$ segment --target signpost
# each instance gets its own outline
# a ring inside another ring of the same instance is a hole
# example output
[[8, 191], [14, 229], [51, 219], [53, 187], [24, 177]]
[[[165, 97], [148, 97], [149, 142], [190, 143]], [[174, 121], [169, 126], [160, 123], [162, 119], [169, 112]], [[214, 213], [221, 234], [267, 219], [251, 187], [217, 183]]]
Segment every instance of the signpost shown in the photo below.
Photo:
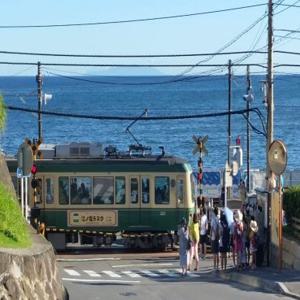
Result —
[[287, 163], [287, 152], [286, 147], [283, 142], [278, 140], [274, 140], [271, 144], [268, 153], [268, 162], [270, 169], [275, 175], [279, 176], [279, 180], [278, 193], [273, 193], [276, 194], [272, 197], [271, 214], [272, 221], [271, 222], [271, 242], [278, 246], [279, 252], [279, 268], [282, 269], [282, 251], [283, 246], [282, 233], [282, 195], [281, 176], [285, 170]]

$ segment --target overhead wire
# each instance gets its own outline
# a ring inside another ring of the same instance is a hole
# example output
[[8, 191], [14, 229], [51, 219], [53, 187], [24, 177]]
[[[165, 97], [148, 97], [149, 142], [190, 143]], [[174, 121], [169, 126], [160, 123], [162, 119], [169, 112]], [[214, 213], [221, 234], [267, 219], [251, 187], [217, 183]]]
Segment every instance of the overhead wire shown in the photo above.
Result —
[[70, 27], [97, 26], [101, 25], [120, 24], [138, 22], [157, 21], [161, 20], [181, 18], [192, 17], [201, 15], [205, 15], [218, 13], [229, 12], [245, 9], [253, 8], [262, 6], [266, 6], [266, 3], [262, 3], [258, 4], [255, 4], [244, 6], [235, 7], [215, 10], [184, 14], [164, 16], [159, 17], [143, 18], [136, 19], [118, 20], [111, 21], [95, 22], [75, 23], [57, 24], [35, 25], [0, 25], [0, 29], [19, 29], [38, 28], [42, 28], [65, 27]]
[[[44, 111], [40, 111], [40, 112], [36, 109], [25, 108], [7, 105], [4, 107], [9, 110], [26, 112], [31, 113], [39, 113], [43, 115], [47, 115], [59, 117], [65, 117], [90, 119], [103, 120], [112, 120], [117, 121], [132, 120], [136, 120], [136, 116], [132, 117], [128, 116], [108, 116], [100, 115], [102, 116], [90, 115], [80, 114], [66, 113], [56, 112]], [[199, 114], [191, 115], [181, 115], [171, 116], [141, 117], [138, 121], [145, 121], [168, 120], [191, 119], [199, 118], [218, 117], [223, 116], [227, 116], [228, 114], [235, 115], [243, 114], [247, 112], [256, 111], [252, 107], [248, 110], [246, 109], [227, 112], [229, 111], [214, 113]]]

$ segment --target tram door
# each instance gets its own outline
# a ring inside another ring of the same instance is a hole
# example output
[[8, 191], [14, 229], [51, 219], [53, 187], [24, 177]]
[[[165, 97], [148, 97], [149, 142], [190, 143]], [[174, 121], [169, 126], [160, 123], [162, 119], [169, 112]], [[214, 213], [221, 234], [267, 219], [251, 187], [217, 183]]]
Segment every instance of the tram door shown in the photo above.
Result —
[[134, 217], [132, 221], [136, 223], [134, 225], [141, 227], [146, 227], [150, 226], [151, 215], [149, 211], [150, 205], [150, 177], [146, 176], [141, 175], [141, 176], [130, 177], [130, 204], [131, 210], [135, 210]]

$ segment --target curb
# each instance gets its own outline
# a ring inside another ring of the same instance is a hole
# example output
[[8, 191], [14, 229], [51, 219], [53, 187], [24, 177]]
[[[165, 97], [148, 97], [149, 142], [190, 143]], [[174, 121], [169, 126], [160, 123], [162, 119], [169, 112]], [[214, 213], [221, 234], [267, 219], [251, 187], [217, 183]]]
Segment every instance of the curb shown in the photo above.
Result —
[[282, 294], [283, 294], [296, 299], [300, 299], [300, 295], [290, 292], [284, 283], [280, 282], [276, 282], [280, 289]]
[[250, 287], [257, 288], [270, 292], [274, 292], [274, 290], [278, 292], [281, 292], [277, 283], [266, 279], [262, 279], [255, 276], [244, 274], [240, 272], [236, 272], [222, 273], [221, 272], [217, 275], [221, 278], [225, 280], [228, 280], [240, 283]]
[[300, 300], [300, 295], [290, 292], [286, 286], [283, 282], [277, 282], [266, 279], [264, 279], [251, 275], [241, 273], [233, 272], [230, 272], [226, 273], [218, 273], [218, 277], [224, 280], [229, 280], [231, 281], [240, 283], [250, 287], [257, 288], [264, 290], [268, 292], [272, 292], [276, 291], [287, 296], [295, 298]]

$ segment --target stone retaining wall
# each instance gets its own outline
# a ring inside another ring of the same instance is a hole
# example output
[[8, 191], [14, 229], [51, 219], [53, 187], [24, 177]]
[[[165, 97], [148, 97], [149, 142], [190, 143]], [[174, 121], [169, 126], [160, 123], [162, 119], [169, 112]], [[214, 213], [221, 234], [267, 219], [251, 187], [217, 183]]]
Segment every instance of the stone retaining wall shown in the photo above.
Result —
[[52, 245], [45, 239], [31, 230], [31, 232], [33, 243], [32, 247], [27, 249], [8, 249], [0, 248], [0, 300], [16, 299], [29, 300], [35, 299], [40, 300], [57, 300], [68, 299], [67, 294], [61, 282], [60, 276], [56, 264], [56, 259]]
[[300, 270], [300, 244], [293, 240], [288, 240], [290, 239], [283, 238], [283, 263], [284, 267], [291, 268], [296, 270]]

